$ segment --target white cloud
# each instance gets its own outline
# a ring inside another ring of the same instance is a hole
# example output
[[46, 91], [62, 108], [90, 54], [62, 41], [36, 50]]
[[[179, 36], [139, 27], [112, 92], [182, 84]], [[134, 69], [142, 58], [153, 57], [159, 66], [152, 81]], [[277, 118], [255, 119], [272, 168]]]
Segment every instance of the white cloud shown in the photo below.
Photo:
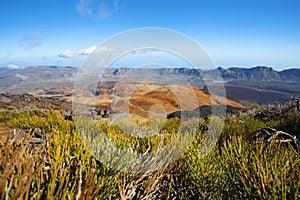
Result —
[[16, 78], [21, 78], [21, 80], [25, 81], [26, 80], [30, 77], [26, 76], [25, 76], [21, 74], [16, 74], [16, 76], [15, 74]]
[[59, 54], [59, 57], [69, 58], [73, 58], [78, 56], [78, 53], [75, 52], [70, 50], [71, 49], [68, 49], [63, 52]]
[[96, 18], [105, 19], [113, 15], [112, 10], [111, 11], [105, 2], [104, 4], [103, 0], [100, 4], [99, 8], [96, 13], [96, 17], [95, 15]]
[[88, 48], [76, 51], [68, 49], [63, 52], [59, 54], [59, 57], [68, 58], [75, 58], [84, 55], [89, 55], [96, 51], [96, 52], [101, 53], [112, 53], [118, 51], [117, 49], [113, 49], [108, 47], [100, 46], [101, 47], [95, 46], [90, 46], [92, 47], [88, 47]]
[[89, 55], [90, 54], [97, 49], [97, 46], [92, 46], [90, 47], [89, 47], [83, 50], [82, 51], [81, 55]]
[[96, 52], [100, 53], [101, 52], [106, 53], [104, 52], [108, 53], [119, 52], [121, 51], [122, 53], [124, 50], [119, 49], [115, 49], [103, 46], [99, 46], [98, 48], [97, 46]]
[[8, 64], [8, 67], [11, 69], [20, 69], [21, 67], [14, 64]]
[[32, 33], [28, 35], [24, 35], [20, 40], [21, 45], [27, 50], [32, 49], [35, 47], [42, 46], [43, 40], [40, 32], [38, 31], [33, 31]]
[[91, 0], [79, 0], [81, 1], [77, 2], [75, 6], [76, 6], [76, 8], [77, 12], [81, 15], [90, 15], [90, 17], [93, 13], [93, 9], [91, 8], [90, 7], [90, 3], [93, 1]]
[[75, 4], [75, 8], [78, 13], [83, 16], [87, 16], [92, 17], [97, 20], [99, 19], [103, 20], [108, 18], [118, 13], [121, 9], [125, 7], [125, 3], [126, 4], [124, 0], [80, 0]]
[[118, 0], [115, 0], [114, 3], [114, 7], [117, 12], [119, 9], [119, 4]]
[[130, 55], [139, 55], [146, 54], [150, 54], [156, 52], [154, 53], [161, 52], [167, 52], [163, 50], [158, 48], [152, 47], [147, 47], [143, 48], [135, 49], [129, 52]]
[[70, 58], [75, 58], [81, 55], [88, 55], [92, 53], [97, 47], [98, 46], [93, 46], [89, 47], [85, 49], [76, 51], [68, 49], [59, 54], [59, 57]]

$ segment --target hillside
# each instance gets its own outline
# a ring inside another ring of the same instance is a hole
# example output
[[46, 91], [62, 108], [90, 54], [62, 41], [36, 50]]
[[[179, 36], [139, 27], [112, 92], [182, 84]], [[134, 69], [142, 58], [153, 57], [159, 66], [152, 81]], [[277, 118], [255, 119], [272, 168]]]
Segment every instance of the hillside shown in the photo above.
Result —
[[[103, 76], [114, 82], [118, 82], [123, 75], [133, 74], [137, 77], [147, 74], [156, 76], [161, 79], [167, 77], [176, 79], [176, 77], [181, 76], [185, 78], [192, 85], [201, 89], [205, 84], [203, 77], [207, 80], [214, 83], [216, 87], [225, 87], [227, 97], [239, 103], [246, 105], [250, 105], [257, 104], [262, 105], [275, 103], [282, 99], [292, 96], [300, 96], [300, 69], [289, 69], [281, 71], [277, 71], [268, 67], [240, 68], [235, 67], [226, 69], [220, 67], [214, 70], [210, 70], [206, 71], [202, 70], [185, 68], [160, 68], [147, 69], [125, 68], [111, 68], [107, 70]], [[47, 66], [39, 66], [37, 67], [29, 67], [21, 69], [13, 69], [4, 67], [0, 68], [0, 92], [14, 94], [31, 93], [42, 96], [61, 97], [70, 98], [71, 88], [76, 78], [77, 68], [69, 67]], [[127, 80], [133, 83], [139, 80]]]
[[167, 115], [173, 112], [182, 110], [187, 111], [193, 110], [200, 106], [226, 105], [240, 109], [245, 107], [242, 105], [224, 97], [212, 94], [211, 95], [200, 89], [195, 87], [189, 88], [184, 86], [174, 85], [164, 86], [156, 84], [142, 84], [138, 86], [135, 84], [123, 84], [111, 89], [105, 88], [98, 88], [97, 91], [96, 102], [97, 106], [103, 106], [112, 105], [112, 109], [122, 112], [127, 110], [132, 113], [145, 117], [157, 114]]
[[[226, 105], [238, 109], [244, 108], [244, 106], [232, 100], [213, 94], [208, 94], [203, 90], [195, 87], [189, 88], [184, 86], [174, 85], [165, 86], [157, 84], [118, 84], [115, 86], [99, 87], [96, 91], [95, 98], [90, 94], [80, 92], [76, 92], [76, 97], [75, 99], [81, 103], [86, 103], [90, 105], [95, 105], [97, 110], [101, 112], [105, 110], [110, 112], [119, 113], [128, 112], [135, 115], [148, 118], [154, 117], [154, 116], [165, 119], [170, 114], [177, 111], [191, 111], [203, 106]], [[67, 100], [68, 101], [72, 101], [72, 89], [68, 87], [61, 87], [59, 88], [52, 88], [52, 90], [39, 91], [36, 93], [32, 93], [36, 96], [53, 97]]]
[[263, 66], [257, 66], [259, 67], [249, 68], [239, 68], [235, 67], [226, 69], [220, 67], [217, 69], [224, 81], [225, 80], [237, 80], [256, 81], [281, 81], [296, 82], [300, 82], [300, 69], [290, 69], [281, 71], [277, 71], [272, 68]]
[[69, 67], [47, 66], [39, 66], [35, 67], [29, 67], [17, 69], [13, 69], [4, 67], [0, 68], [0, 92], [5, 93], [18, 94], [25, 93], [29, 93], [38, 90], [44, 90], [60, 86], [72, 86], [74, 80], [77, 72], [77, 68]]

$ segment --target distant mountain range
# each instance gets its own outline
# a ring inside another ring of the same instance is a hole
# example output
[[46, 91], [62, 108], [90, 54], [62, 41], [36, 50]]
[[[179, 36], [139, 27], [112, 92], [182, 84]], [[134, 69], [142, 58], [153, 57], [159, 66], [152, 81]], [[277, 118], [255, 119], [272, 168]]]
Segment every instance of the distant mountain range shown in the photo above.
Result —
[[[274, 103], [280, 99], [287, 98], [292, 95], [296, 96], [300, 96], [300, 69], [289, 69], [281, 71], [277, 71], [269, 67], [260, 66], [252, 68], [242, 68], [234, 67], [226, 69], [220, 67], [212, 70], [203, 70], [184, 68], [154, 68], [150, 69], [124, 68], [110, 68], [105, 72], [104, 77], [108, 77], [113, 81], [117, 81], [126, 74], [130, 73], [142, 76], [146, 74], [155, 75], [162, 78], [169, 76], [176, 78], [177, 75], [181, 75], [188, 79], [191, 84], [200, 88], [205, 84], [203, 78], [219, 82], [220, 87], [225, 86], [227, 97], [244, 105], [257, 104], [263, 104]], [[30, 67], [15, 69], [16, 68], [0, 67], [0, 92], [5, 93], [21, 93], [30, 92], [30, 93], [47, 95], [47, 91], [52, 95], [56, 95], [56, 88], [65, 88], [65, 86], [72, 87], [77, 74], [78, 68], [58, 66], [40, 66], [36, 67]], [[63, 94], [63, 91], [57, 91], [58, 94]]]
[[[180, 74], [185, 76], [204, 77], [213, 78], [211, 79], [219, 80], [223, 79], [225, 81], [237, 80], [256, 81], [281, 81], [296, 82], [300, 82], [300, 69], [295, 68], [281, 71], [277, 71], [270, 67], [258, 66], [259, 67], [247, 68], [242, 68], [234, 67], [226, 69], [221, 67], [211, 70], [207, 70], [184, 68], [151, 68], [153, 69], [145, 68], [109, 68], [106, 73], [112, 76], [121, 76], [126, 73], [134, 71], [137, 74], [150, 74], [169, 75], [171, 74], [176, 75]], [[65, 78], [74, 79], [78, 70], [77, 68], [68, 66], [64, 67], [60, 66], [39, 66], [37, 67], [31, 67], [15, 69], [16, 68], [2, 67], [0, 69], [0, 79], [4, 79], [10, 76], [17, 76], [16, 79], [26, 79], [26, 77], [34, 77], [34, 80], [46, 80], [51, 80]], [[0, 87], [2, 84], [0, 81]]]
[[76, 76], [78, 69], [73, 67], [46, 66], [40, 66], [36, 67], [29, 67], [16, 69], [7, 67], [0, 67], [0, 92], [5, 93], [17, 93], [15, 94], [30, 92], [37, 90], [43, 89], [47, 89], [59, 86], [64, 86], [66, 85], [71, 86]]
[[224, 81], [225, 80], [238, 80], [257, 81], [281, 81], [296, 82], [300, 82], [300, 69], [289, 69], [281, 71], [277, 71], [272, 68], [268, 67], [264, 67], [258, 66], [260, 67], [248, 68], [250, 69], [242, 68], [231, 68], [225, 69], [220, 67], [217, 69]]
[[141, 74], [145, 74], [149, 73], [162, 75], [175, 74], [173, 75], [180, 74], [186, 76], [205, 77], [217, 80], [222, 80], [227, 81], [236, 80], [259, 81], [283, 81], [296, 82], [300, 82], [300, 69], [289, 69], [281, 71], [277, 71], [272, 68], [263, 66], [260, 66], [252, 68], [242, 68], [234, 67], [226, 69], [219, 67], [217, 69], [211, 70], [192, 69], [186, 68], [177, 68], [143, 69], [126, 68], [114, 69], [113, 70], [112, 74], [118, 76], [126, 73], [130, 71], [136, 71], [137, 74], [139, 70]]

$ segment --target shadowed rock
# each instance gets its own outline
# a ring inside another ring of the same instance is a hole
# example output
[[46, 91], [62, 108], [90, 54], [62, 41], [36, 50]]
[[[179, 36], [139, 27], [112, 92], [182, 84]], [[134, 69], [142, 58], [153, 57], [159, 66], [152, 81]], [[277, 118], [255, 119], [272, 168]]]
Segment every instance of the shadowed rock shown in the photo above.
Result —
[[206, 118], [210, 116], [223, 116], [227, 114], [228, 113], [234, 113], [240, 110], [240, 109], [235, 107], [223, 105], [217, 105], [209, 106], [205, 105], [197, 108], [192, 111], [178, 111], [171, 113], [167, 115], [167, 119], [176, 118], [174, 117], [186, 119], [197, 118]]

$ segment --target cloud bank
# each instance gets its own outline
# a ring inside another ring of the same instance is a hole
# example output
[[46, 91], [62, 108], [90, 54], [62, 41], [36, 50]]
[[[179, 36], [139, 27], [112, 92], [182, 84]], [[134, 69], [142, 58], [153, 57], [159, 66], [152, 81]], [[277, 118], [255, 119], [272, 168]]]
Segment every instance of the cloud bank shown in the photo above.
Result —
[[7, 64], [8, 68], [13, 69], [20, 69], [21, 67], [17, 65], [13, 64], [8, 64], [8, 66]]
[[75, 58], [82, 55], [89, 55], [98, 47], [96, 46], [92, 46], [90, 47], [89, 47], [85, 49], [76, 51], [68, 49], [59, 54], [59, 57], [68, 58]]
[[58, 55], [59, 57], [68, 58], [76, 58], [80, 56], [84, 56], [92, 54], [96, 49], [98, 51], [96, 52], [111, 53], [118, 51], [118, 50], [102, 46], [98, 47], [99, 46], [90, 46], [92, 47], [88, 47], [88, 48], [76, 51], [68, 49], [64, 51]]

